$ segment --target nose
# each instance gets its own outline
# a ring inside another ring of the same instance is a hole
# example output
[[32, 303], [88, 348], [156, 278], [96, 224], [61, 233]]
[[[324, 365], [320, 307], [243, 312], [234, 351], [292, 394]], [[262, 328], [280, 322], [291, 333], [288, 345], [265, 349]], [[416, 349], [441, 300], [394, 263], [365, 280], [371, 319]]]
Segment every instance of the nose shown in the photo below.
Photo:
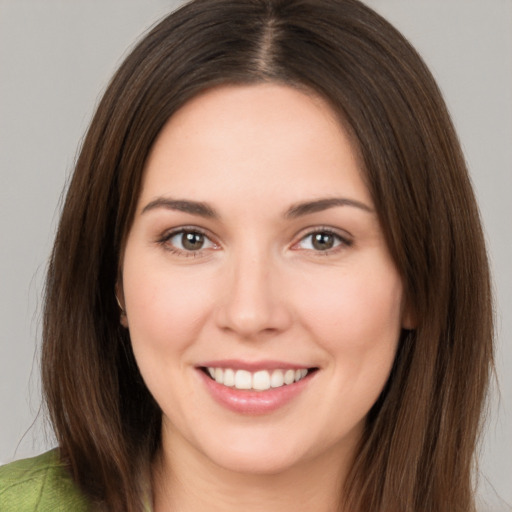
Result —
[[220, 295], [217, 305], [217, 323], [222, 330], [232, 332], [244, 339], [255, 339], [265, 335], [274, 334], [284, 331], [291, 325], [292, 316], [279, 266], [269, 254], [256, 247], [252, 250], [247, 250], [231, 258], [225, 273], [228, 277], [225, 281], [225, 287]]

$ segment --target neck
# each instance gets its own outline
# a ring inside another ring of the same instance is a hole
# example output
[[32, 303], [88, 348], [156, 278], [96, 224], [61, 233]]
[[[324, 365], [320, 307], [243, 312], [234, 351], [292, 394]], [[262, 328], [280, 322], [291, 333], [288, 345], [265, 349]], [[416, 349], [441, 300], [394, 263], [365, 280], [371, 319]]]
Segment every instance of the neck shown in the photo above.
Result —
[[339, 460], [339, 453], [334, 457], [327, 453], [277, 473], [267, 474], [241, 473], [221, 467], [193, 449], [188, 448], [168, 446], [164, 443], [162, 450], [153, 467], [153, 490], [154, 512], [230, 512], [243, 510], [247, 512], [281, 512], [286, 509], [296, 512], [332, 512], [339, 511], [342, 484], [345, 480], [347, 463]]

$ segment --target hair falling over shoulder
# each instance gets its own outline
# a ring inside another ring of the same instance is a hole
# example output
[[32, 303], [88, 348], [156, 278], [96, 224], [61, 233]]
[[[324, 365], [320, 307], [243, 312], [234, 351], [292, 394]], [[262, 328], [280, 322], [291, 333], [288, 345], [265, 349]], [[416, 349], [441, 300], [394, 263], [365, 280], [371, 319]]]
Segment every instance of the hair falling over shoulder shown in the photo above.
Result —
[[419, 55], [392, 26], [358, 0], [195, 0], [185, 5], [161, 21], [140, 41], [115, 74], [100, 103], [85, 138], [67, 194], [49, 266], [46, 285], [43, 339], [42, 373], [45, 398], [62, 456], [76, 482], [94, 501], [113, 511], [142, 511], [141, 497], [151, 462], [159, 450], [161, 413], [139, 374], [127, 331], [120, 325], [115, 293], [124, 241], [131, 224], [148, 153], [164, 124], [184, 103], [206, 89], [221, 84], [274, 82], [314, 91], [328, 101], [353, 136], [386, 239], [417, 321], [416, 329], [403, 332], [390, 380], [367, 418], [365, 431], [340, 500], [340, 510], [354, 512], [474, 512], [474, 460], [493, 356], [492, 302], [488, 264], [479, 215], [462, 152], [441, 94]]

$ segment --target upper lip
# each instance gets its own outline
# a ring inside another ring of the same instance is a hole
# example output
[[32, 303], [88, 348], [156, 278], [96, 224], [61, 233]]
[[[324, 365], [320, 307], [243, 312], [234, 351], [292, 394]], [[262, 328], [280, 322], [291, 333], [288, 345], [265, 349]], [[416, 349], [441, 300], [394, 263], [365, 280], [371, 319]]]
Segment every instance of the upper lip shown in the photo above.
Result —
[[315, 366], [296, 363], [274, 360], [247, 361], [234, 359], [224, 359], [222, 360], [217, 360], [207, 361], [198, 365], [198, 367], [228, 368], [238, 370], [238, 369], [253, 372], [261, 370], [290, 369], [309, 369]]

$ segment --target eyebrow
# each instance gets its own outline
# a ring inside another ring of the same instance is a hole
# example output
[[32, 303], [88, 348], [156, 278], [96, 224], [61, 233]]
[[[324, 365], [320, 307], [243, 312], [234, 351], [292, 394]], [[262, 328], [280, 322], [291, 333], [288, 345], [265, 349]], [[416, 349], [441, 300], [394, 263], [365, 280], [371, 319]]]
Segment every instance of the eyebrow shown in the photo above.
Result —
[[370, 213], [374, 213], [374, 209], [359, 201], [347, 198], [325, 198], [312, 201], [298, 203], [290, 207], [285, 214], [285, 218], [294, 218], [323, 211], [330, 208], [342, 206], [349, 206], [357, 208]]
[[[331, 208], [343, 206], [349, 206], [357, 208], [370, 213], [375, 212], [372, 208], [365, 204], [359, 201], [347, 198], [324, 198], [322, 199], [297, 203], [291, 206], [284, 214], [284, 218], [291, 219], [323, 211]], [[163, 197], [158, 197], [147, 204], [143, 209], [141, 214], [158, 208], [162, 208], [170, 210], [179, 211], [206, 218], [217, 219], [221, 216], [207, 203], [198, 201], [179, 199], [174, 199]]]
[[207, 218], [211, 218], [215, 219], [220, 217], [219, 216], [216, 211], [206, 203], [190, 200], [180, 200], [162, 197], [159, 197], [147, 204], [143, 209], [141, 213], [142, 214], [154, 209], [161, 208], [178, 211]]

